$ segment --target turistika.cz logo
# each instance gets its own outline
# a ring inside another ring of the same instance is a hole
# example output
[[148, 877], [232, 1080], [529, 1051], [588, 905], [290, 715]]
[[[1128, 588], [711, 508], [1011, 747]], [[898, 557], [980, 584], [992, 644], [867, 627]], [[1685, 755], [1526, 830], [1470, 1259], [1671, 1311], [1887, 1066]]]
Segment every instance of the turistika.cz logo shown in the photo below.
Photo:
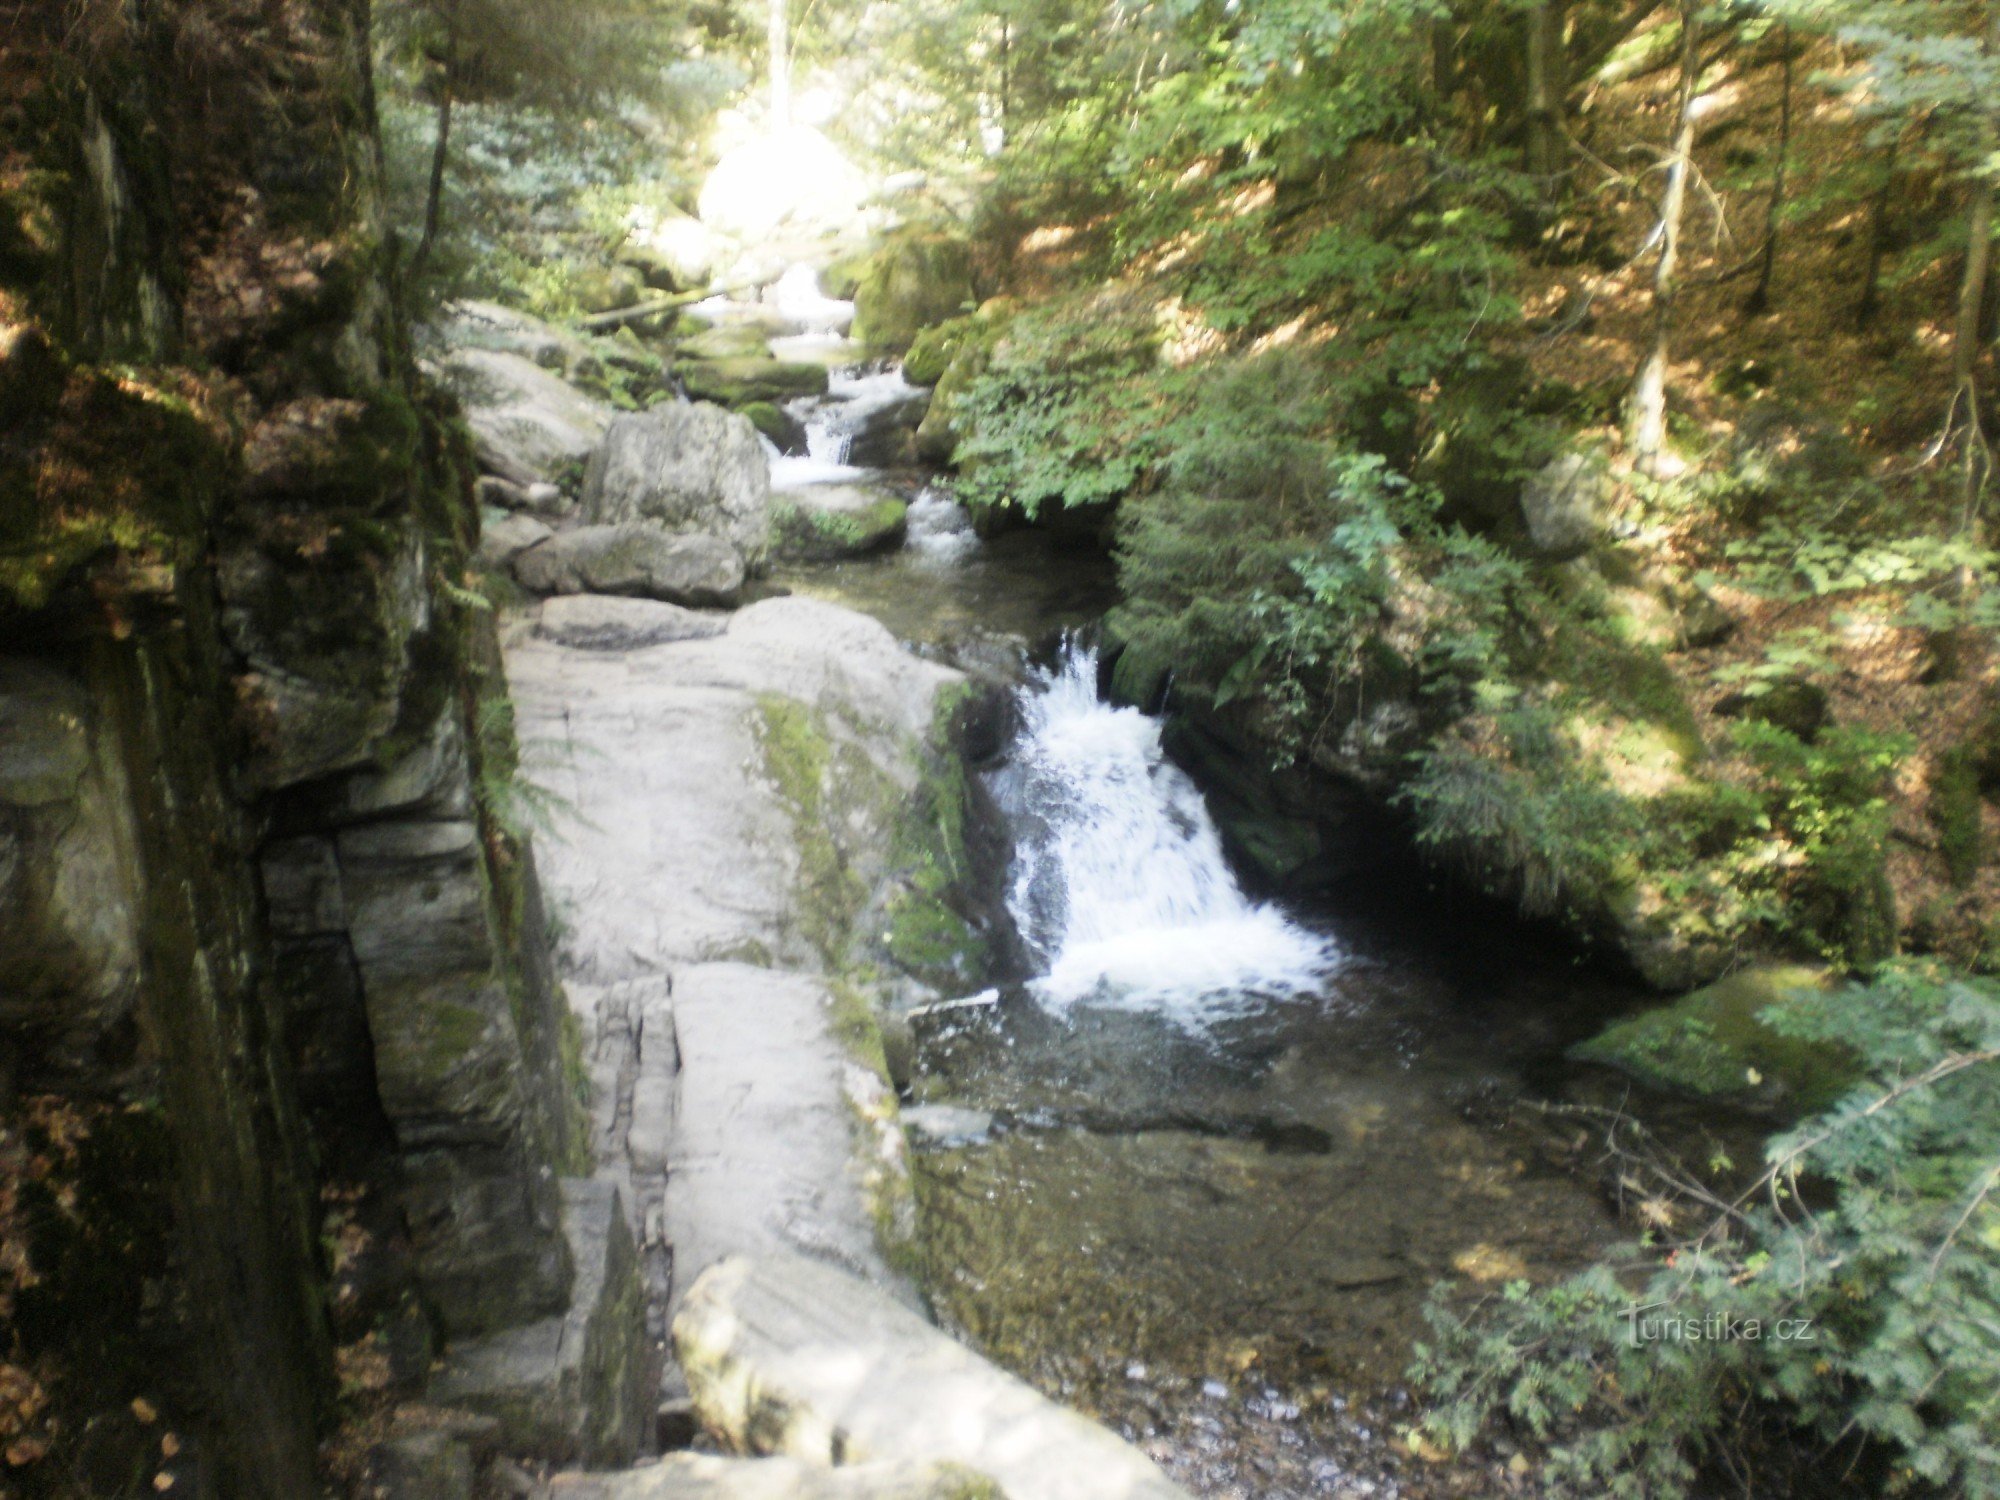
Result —
[[1628, 1341], [1634, 1346], [1652, 1343], [1679, 1342], [1755, 1342], [1767, 1339], [1780, 1342], [1816, 1343], [1814, 1319], [1801, 1317], [1770, 1320], [1719, 1313], [1698, 1316], [1680, 1312], [1666, 1313], [1658, 1311], [1670, 1305], [1665, 1302], [1628, 1307], [1622, 1314], [1628, 1324]]

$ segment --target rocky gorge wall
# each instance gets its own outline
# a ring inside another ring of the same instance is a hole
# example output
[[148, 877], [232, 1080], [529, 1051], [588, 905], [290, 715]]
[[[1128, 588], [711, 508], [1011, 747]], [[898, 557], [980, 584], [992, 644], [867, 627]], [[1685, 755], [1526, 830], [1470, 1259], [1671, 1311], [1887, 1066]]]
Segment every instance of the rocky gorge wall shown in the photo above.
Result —
[[[578, 1100], [583, 1078], [546, 957], [532, 854], [503, 811], [514, 751], [490, 612], [460, 584], [477, 531], [468, 447], [417, 373], [393, 299], [361, 3], [0, 9], [0, 525], [0, 1034], [10, 1155], [8, 1376], [33, 1386], [13, 1468], [50, 1492], [150, 1493], [164, 1474], [176, 1493], [289, 1496], [311, 1492], [339, 1342], [385, 1358], [390, 1386], [421, 1385], [437, 1351], [565, 1317], [579, 1291], [614, 1309], [632, 1260], [617, 1194], [563, 1186], [588, 1161]], [[598, 1406], [609, 1422], [556, 1424], [549, 1456], [626, 1458], [638, 1444], [639, 1342], [596, 1319]], [[114, 1147], [135, 1138], [158, 1176], [129, 1175]], [[132, 1315], [91, 1346], [97, 1302]], [[165, 1226], [161, 1244], [140, 1254], [141, 1224]]]

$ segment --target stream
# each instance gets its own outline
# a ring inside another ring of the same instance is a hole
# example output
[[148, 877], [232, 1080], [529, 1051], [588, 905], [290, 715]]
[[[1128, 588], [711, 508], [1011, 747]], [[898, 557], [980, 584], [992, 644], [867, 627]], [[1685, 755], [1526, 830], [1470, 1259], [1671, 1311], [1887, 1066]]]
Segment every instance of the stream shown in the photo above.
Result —
[[825, 327], [809, 327], [781, 352], [811, 347], [837, 369], [828, 398], [794, 404], [809, 434], [805, 455], [773, 458], [774, 487], [863, 482], [895, 488], [912, 501], [905, 544], [877, 557], [779, 570], [771, 584], [869, 612], [917, 651], [1019, 682], [1021, 727], [1010, 755], [986, 779], [1014, 837], [1007, 903], [1033, 962], [1020, 983], [919, 1011], [906, 1117], [911, 1126], [931, 1303], [943, 1321], [1010, 1370], [1131, 1437], [1195, 1494], [1217, 1497], [1415, 1496], [1520, 1492], [1504, 1451], [1435, 1467], [1413, 1456], [1400, 1437], [1413, 1412], [1402, 1382], [1431, 1288], [1446, 1277], [1478, 1289], [1577, 1271], [1622, 1239], [1582, 1127], [1550, 1123], [1535, 1102], [1622, 1102], [1624, 1085], [1563, 1062], [1564, 1049], [1644, 998], [1493, 911], [1438, 891], [1393, 857], [1309, 905], [1260, 902], [1240, 885], [1196, 784], [1163, 753], [1161, 720], [1101, 702], [1089, 627], [1117, 597], [1108, 558], [1026, 529], [981, 542], [958, 507], [926, 475], [877, 472], [848, 462], [854, 437], [912, 394], [898, 372], [838, 368], [852, 350]]

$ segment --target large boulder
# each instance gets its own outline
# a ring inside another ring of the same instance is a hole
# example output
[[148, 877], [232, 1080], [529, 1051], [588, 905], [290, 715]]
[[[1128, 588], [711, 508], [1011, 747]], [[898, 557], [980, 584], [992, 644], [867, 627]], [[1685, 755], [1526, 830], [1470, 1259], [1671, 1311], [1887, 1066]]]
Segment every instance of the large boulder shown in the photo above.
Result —
[[609, 427], [586, 472], [583, 491], [583, 518], [598, 525], [646, 521], [666, 531], [703, 534], [727, 540], [750, 568], [761, 564], [768, 547], [770, 478], [768, 461], [756, 430], [748, 420], [721, 407], [698, 403], [670, 403], [642, 413], [622, 415]]
[[780, 560], [800, 562], [829, 561], [871, 554], [900, 544], [906, 532], [907, 504], [897, 496], [875, 486], [833, 484], [783, 491], [774, 502], [772, 512], [773, 552]]
[[733, 606], [739, 598], [745, 575], [744, 560], [733, 544], [723, 538], [701, 534], [676, 535], [648, 522], [587, 526], [560, 533], [518, 555], [513, 561], [513, 573], [522, 586], [538, 594], [595, 593], [636, 596], [692, 606]]
[[463, 403], [482, 470], [524, 486], [559, 482], [570, 477], [591, 456], [612, 420], [612, 409], [593, 400], [524, 355], [500, 350], [458, 349], [443, 364], [444, 378]]
[[962, 238], [939, 231], [910, 229], [893, 236], [871, 260], [856, 290], [852, 338], [878, 351], [901, 353], [925, 329], [960, 315], [977, 302], [971, 248]]
[[675, 1346], [705, 1428], [739, 1451], [780, 1453], [819, 1462], [946, 1461], [989, 1475], [1006, 1495], [1045, 1500], [1187, 1500], [1146, 1456], [1105, 1428], [1050, 1401], [854, 1275], [802, 1257], [778, 1253], [761, 1259], [731, 1258], [712, 1267], [694, 1284], [674, 1321]]
[[1529, 547], [1536, 555], [1553, 559], [1575, 557], [1587, 551], [1603, 536], [1611, 495], [1611, 481], [1600, 463], [1583, 454], [1566, 454], [1553, 460], [1528, 478], [1521, 490], [1519, 506], [1527, 530]]

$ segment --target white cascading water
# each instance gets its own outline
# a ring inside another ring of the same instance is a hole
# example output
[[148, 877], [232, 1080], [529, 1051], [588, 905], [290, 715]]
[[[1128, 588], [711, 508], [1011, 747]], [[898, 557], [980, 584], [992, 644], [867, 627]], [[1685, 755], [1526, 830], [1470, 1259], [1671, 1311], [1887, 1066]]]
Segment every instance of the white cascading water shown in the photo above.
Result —
[[1277, 908], [1247, 898], [1226, 864], [1219, 835], [1195, 784], [1162, 753], [1160, 720], [1098, 699], [1096, 651], [1070, 646], [1058, 671], [1041, 676], [1041, 690], [1028, 696], [1017, 753], [1018, 845], [1008, 907], [1047, 974], [1031, 986], [1040, 999], [1059, 1011], [1083, 1002], [1166, 1013], [1195, 1024], [1243, 1009], [1260, 998], [1309, 992], [1338, 962], [1335, 947], [1287, 919]]

